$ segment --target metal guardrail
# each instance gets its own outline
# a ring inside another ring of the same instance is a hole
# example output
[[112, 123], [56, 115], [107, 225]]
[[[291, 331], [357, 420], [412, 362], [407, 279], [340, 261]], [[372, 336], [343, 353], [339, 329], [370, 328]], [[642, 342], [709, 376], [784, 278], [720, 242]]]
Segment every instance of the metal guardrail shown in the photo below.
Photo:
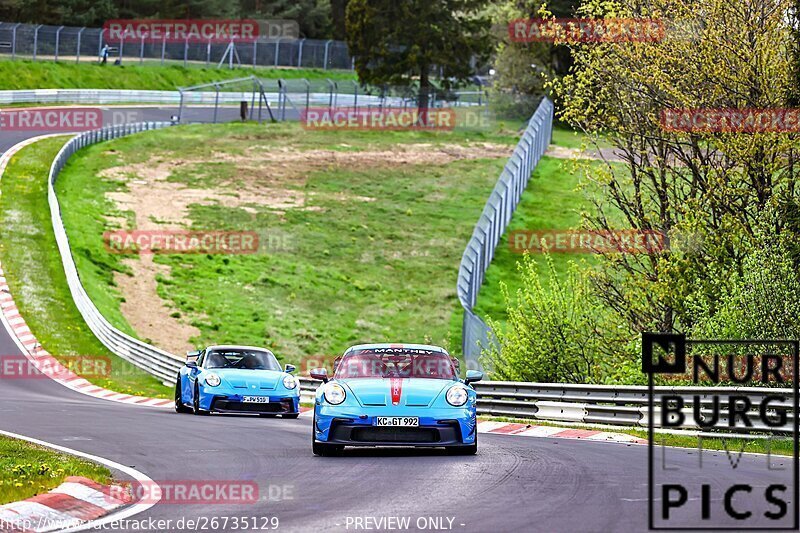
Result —
[[[643, 386], [617, 386], [486, 381], [473, 384], [478, 394], [478, 414], [482, 415], [585, 424], [593, 424], [647, 428], [649, 419], [648, 388]], [[711, 392], [724, 397], [730, 395], [743, 395], [751, 399], [756, 406], [767, 393], [767, 389], [742, 387], [655, 387], [656, 399], [654, 403], [655, 427], [660, 427], [660, 396], [667, 393], [681, 397], [685, 403], [686, 420], [693, 420], [689, 414], [693, 408], [696, 395], [704, 416], [711, 416], [713, 403]], [[723, 413], [728, 403], [723, 399], [719, 403], [721, 411], [718, 423], [713, 429], [728, 432], [742, 432], [759, 431], [777, 433], [792, 433], [795, 415], [791, 410], [791, 401], [772, 405], [776, 411], [786, 411], [786, 425], [777, 428], [764, 426], [753, 409], [751, 418], [754, 422], [753, 428], [729, 427], [727, 417]], [[301, 377], [300, 382], [302, 401], [314, 401], [314, 392], [321, 382]], [[771, 394], [781, 393], [791, 400], [793, 393], [792, 389], [768, 389]], [[709, 431], [709, 429], [686, 423], [680, 429]]]
[[122, 332], [109, 323], [92, 302], [82, 285], [69, 245], [69, 240], [62, 221], [60, 208], [54, 187], [58, 175], [71, 155], [82, 148], [97, 143], [144, 131], [158, 129], [171, 125], [167, 122], [151, 122], [109, 127], [77, 135], [65, 144], [58, 153], [50, 168], [48, 180], [48, 200], [53, 228], [67, 281], [73, 300], [86, 323], [97, 338], [113, 353], [162, 380], [162, 382], [172, 384], [179, 369], [183, 363], [183, 359], [132, 337]]
[[487, 347], [495, 341], [489, 328], [473, 311], [486, 272], [493, 258], [497, 245], [513, 215], [534, 169], [551, 141], [554, 105], [549, 99], [544, 98], [531, 118], [522, 137], [504, 168], [485, 206], [461, 259], [457, 283], [457, 293], [464, 311], [462, 330], [462, 352], [469, 368], [480, 369], [479, 357], [482, 347]]
[[123, 65], [150, 62], [202, 66], [273, 67], [277, 66], [331, 69], [353, 69], [353, 62], [346, 43], [341, 41], [298, 38], [260, 38], [254, 41], [233, 39], [234, 54], [229, 53], [231, 42], [173, 42], [164, 36], [161, 42], [144, 39], [135, 43], [125, 39], [109, 39], [109, 32], [101, 28], [37, 25], [7, 22], [0, 22], [0, 54], [8, 55], [13, 59], [21, 58], [43, 61], [79, 62], [83, 61], [98, 62], [104, 45], [109, 45], [108, 69], [118, 58]]

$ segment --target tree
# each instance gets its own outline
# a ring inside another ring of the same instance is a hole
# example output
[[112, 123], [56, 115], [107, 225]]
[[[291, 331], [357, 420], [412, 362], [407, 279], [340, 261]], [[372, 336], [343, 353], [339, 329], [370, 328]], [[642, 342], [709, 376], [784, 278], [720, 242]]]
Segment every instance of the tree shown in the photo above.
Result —
[[780, 213], [779, 205], [791, 205], [797, 202], [796, 173], [791, 163], [794, 135], [786, 133], [671, 132], [661, 126], [661, 112], [668, 109], [725, 108], [786, 108], [793, 87], [792, 34], [789, 22], [793, 0], [748, 0], [740, 3], [723, 0], [653, 0], [643, 4], [635, 0], [587, 0], [579, 10], [583, 17], [649, 18], [668, 22], [665, 35], [656, 42], [572, 44], [575, 65], [571, 74], [551, 84], [564, 104], [560, 117], [579, 128], [611, 142], [624, 165], [608, 165], [601, 171], [589, 171], [600, 193], [586, 223], [589, 228], [604, 231], [622, 227], [668, 234], [701, 235], [703, 244], [685, 253], [679, 251], [642, 254], [608, 254], [603, 273], [594, 279], [601, 299], [627, 321], [632, 332], [647, 330], [690, 330], [693, 319], [686, 302], [699, 298], [714, 312], [721, 282], [739, 272], [758, 229], [768, 224], [767, 234], [776, 235], [786, 231], [787, 221], [776, 215], [765, 222], [764, 213]]
[[351, 55], [355, 57], [355, 67], [361, 82], [367, 84], [409, 87], [419, 85], [418, 104], [422, 117], [429, 104], [431, 89], [431, 74], [434, 68], [441, 71], [441, 84], [444, 89], [451, 89], [455, 84], [466, 81], [473, 73], [473, 61], [481, 61], [488, 57], [491, 45], [489, 19], [481, 13], [487, 0], [406, 0], [399, 2], [395, 0], [351, 0], [347, 7], [347, 41]]

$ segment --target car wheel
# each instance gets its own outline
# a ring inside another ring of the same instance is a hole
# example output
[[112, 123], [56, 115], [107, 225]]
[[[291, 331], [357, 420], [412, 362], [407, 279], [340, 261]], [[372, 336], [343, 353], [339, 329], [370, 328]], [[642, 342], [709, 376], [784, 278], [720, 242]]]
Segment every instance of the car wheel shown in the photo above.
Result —
[[179, 374], [176, 382], [175, 393], [175, 411], [178, 413], [188, 413], [193, 410], [183, 405], [181, 395], [181, 379]]
[[312, 422], [312, 451], [315, 456], [333, 456], [340, 455], [344, 448], [344, 445], [335, 445], [324, 443], [320, 443], [316, 441], [315, 437], [316, 419], [314, 418]]
[[193, 402], [193, 414], [202, 416], [210, 414], [209, 412], [200, 409], [199, 402], [199, 388], [196, 384], [195, 386]]

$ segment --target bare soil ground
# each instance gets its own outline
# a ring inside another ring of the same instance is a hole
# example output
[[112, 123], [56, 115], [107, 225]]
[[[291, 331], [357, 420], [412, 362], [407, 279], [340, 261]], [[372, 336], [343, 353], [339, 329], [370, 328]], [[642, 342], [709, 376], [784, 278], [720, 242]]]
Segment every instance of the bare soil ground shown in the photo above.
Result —
[[[167, 162], [155, 158], [147, 162], [111, 167], [102, 172], [102, 176], [125, 184], [126, 190], [107, 194], [119, 209], [134, 213], [135, 228], [127, 227], [127, 220], [120, 217], [108, 218], [109, 224], [125, 230], [163, 230], [186, 229], [191, 226], [190, 205], [217, 205], [240, 208], [252, 213], [264, 208], [280, 213], [290, 210], [317, 210], [322, 208], [308, 205], [308, 200], [316, 195], [325, 195], [326, 199], [343, 202], [372, 202], [374, 198], [355, 196], [342, 192], [332, 193], [306, 192], [301, 189], [309, 173], [340, 168], [364, 170], [409, 165], [443, 165], [457, 160], [508, 157], [512, 151], [510, 146], [488, 143], [472, 143], [468, 145], [438, 145], [418, 143], [398, 145], [391, 150], [350, 150], [348, 145], [340, 145], [344, 150], [315, 149], [302, 151], [284, 147], [252, 146], [240, 154], [214, 153], [207, 159], [175, 159]], [[192, 347], [191, 339], [199, 335], [199, 330], [189, 324], [190, 317], [174, 317], [175, 312], [157, 293], [157, 276], [170, 276], [169, 268], [155, 263], [151, 254], [142, 254], [125, 262], [133, 274], [117, 274], [114, 279], [124, 299], [121, 310], [127, 321], [140, 336], [177, 355]], [[175, 172], [203, 174], [204, 166], [221, 163], [236, 165], [235, 178], [213, 180], [215, 184], [194, 187], [170, 178]]]

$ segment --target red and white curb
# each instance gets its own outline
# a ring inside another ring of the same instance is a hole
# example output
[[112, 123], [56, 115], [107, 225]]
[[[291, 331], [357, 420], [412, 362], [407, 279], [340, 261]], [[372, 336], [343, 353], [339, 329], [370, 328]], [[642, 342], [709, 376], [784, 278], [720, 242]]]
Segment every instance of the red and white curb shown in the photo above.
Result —
[[66, 387], [89, 396], [127, 404], [133, 404], [152, 407], [169, 407], [174, 405], [174, 401], [123, 394], [94, 385], [62, 365], [50, 353], [43, 349], [21, 315], [10, 292], [3, 269], [0, 266], [0, 308], [2, 321], [6, 324], [9, 331], [26, 358], [43, 374]]
[[32, 532], [48, 532], [73, 527], [95, 520], [118, 508], [132, 503], [130, 498], [122, 500], [117, 498], [128, 493], [113, 486], [103, 485], [83, 477], [67, 477], [63, 483], [49, 492], [24, 500], [0, 506], [0, 530], [5, 531]]
[[81, 477], [69, 477], [58, 487], [47, 493], [35, 496], [26, 500], [0, 506], [0, 531], [43, 532], [58, 530], [67, 533], [82, 531], [89, 529], [98, 530], [104, 525], [133, 516], [151, 508], [161, 500], [160, 489], [156, 483], [146, 475], [133, 468], [108, 459], [30, 437], [11, 432], [0, 430], [0, 435], [21, 440], [98, 463], [122, 473], [139, 483], [158, 488], [147, 502], [135, 502], [122, 496], [130, 493], [115, 486], [106, 486]]
[[630, 444], [647, 444], [647, 440], [625, 434], [597, 430], [530, 425], [530, 424], [489, 421], [478, 421], [478, 433], [499, 434], [532, 437], [541, 437], [574, 439], [594, 441], [615, 442]]
[[[12, 297], [3, 269], [0, 267], [0, 318], [25, 357], [40, 371], [55, 381], [77, 392], [93, 397], [122, 403], [139, 405], [151, 407], [170, 407], [174, 405], [174, 401], [123, 394], [94, 385], [63, 366], [41, 346], [21, 315]], [[7, 150], [0, 158], [0, 178], [8, 163], [13, 156], [23, 148], [37, 141], [50, 137], [64, 134], [55, 134], [34, 137], [21, 142]]]

